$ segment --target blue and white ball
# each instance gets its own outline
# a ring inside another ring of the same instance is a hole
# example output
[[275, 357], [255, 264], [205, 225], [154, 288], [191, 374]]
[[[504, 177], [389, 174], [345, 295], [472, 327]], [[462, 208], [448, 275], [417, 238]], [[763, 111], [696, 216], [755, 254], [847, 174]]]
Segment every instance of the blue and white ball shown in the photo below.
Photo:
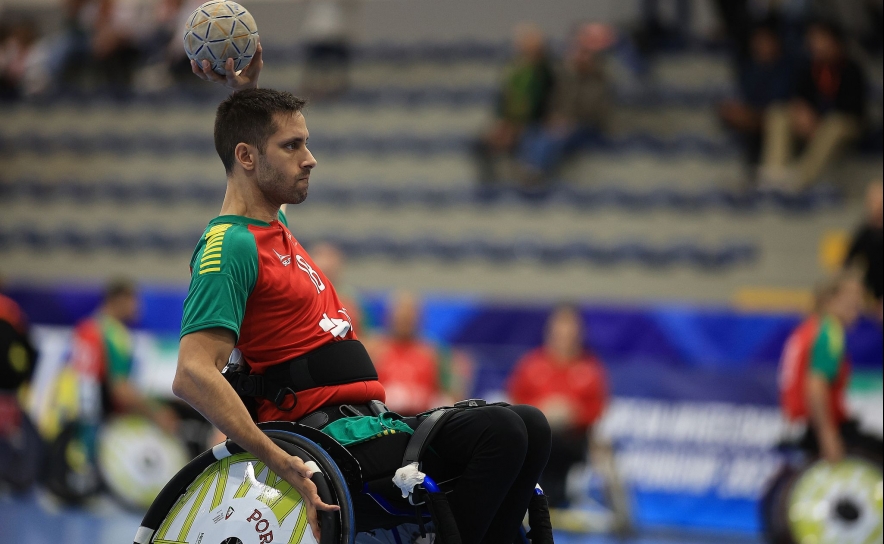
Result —
[[201, 66], [203, 60], [208, 60], [216, 73], [224, 75], [227, 58], [234, 58], [234, 70], [239, 71], [246, 67], [255, 53], [258, 43], [257, 25], [251, 14], [238, 3], [228, 0], [210, 0], [197, 8], [187, 20], [184, 35], [184, 48], [187, 56]]

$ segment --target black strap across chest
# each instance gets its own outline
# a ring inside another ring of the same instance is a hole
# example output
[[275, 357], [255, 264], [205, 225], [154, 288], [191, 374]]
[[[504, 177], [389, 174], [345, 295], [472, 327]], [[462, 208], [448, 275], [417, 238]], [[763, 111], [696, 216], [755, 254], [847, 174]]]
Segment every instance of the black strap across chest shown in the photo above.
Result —
[[237, 393], [243, 397], [258, 397], [270, 400], [281, 410], [289, 411], [297, 405], [297, 393], [315, 388], [367, 381], [376, 381], [378, 377], [377, 372], [363, 344], [357, 340], [346, 340], [328, 344], [292, 360], [267, 368], [263, 374], [249, 374], [237, 372], [224, 372], [225, 377]]

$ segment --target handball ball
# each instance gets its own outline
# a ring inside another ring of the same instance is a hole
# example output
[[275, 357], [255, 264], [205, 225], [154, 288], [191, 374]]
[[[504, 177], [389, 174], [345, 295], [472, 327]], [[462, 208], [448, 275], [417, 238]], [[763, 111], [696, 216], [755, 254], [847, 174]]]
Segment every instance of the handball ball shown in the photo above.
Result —
[[232, 57], [234, 61], [234, 70], [239, 71], [246, 67], [255, 53], [258, 42], [257, 26], [251, 14], [238, 3], [227, 0], [211, 0], [198, 7], [188, 18], [184, 35], [184, 48], [188, 57], [202, 66], [202, 60], [208, 60], [216, 73], [224, 76], [226, 60]]

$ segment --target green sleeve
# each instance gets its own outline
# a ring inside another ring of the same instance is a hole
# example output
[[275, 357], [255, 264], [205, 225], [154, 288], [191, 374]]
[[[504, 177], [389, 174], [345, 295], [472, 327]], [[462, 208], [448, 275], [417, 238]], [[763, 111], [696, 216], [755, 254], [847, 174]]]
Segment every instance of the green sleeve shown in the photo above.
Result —
[[278, 221], [287, 227], [289, 226], [287, 221], [287, 217], [286, 213], [283, 212], [282, 207], [278, 212]]
[[107, 373], [109, 380], [124, 380], [129, 378], [132, 371], [133, 351], [131, 335], [123, 324], [109, 318], [104, 318], [101, 323], [102, 333], [107, 360]]
[[246, 227], [238, 225], [218, 224], [208, 229], [192, 261], [192, 275], [188, 294], [185, 300], [180, 337], [200, 330], [218, 327], [230, 329], [238, 337], [248, 298], [257, 281], [258, 269], [257, 247], [253, 236]]
[[844, 330], [830, 319], [825, 319], [822, 324], [811, 354], [811, 367], [812, 371], [826, 378], [830, 383], [834, 382], [838, 375], [840, 363], [844, 354]]

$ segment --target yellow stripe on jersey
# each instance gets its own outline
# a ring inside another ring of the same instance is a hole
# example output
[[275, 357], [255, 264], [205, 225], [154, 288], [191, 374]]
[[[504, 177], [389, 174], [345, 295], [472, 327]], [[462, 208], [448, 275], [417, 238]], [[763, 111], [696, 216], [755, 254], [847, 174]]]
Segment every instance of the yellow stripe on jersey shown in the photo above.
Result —
[[220, 272], [220, 268], [223, 243], [225, 233], [231, 225], [229, 224], [214, 225], [205, 234], [206, 244], [201, 260], [199, 274], [214, 272]]

